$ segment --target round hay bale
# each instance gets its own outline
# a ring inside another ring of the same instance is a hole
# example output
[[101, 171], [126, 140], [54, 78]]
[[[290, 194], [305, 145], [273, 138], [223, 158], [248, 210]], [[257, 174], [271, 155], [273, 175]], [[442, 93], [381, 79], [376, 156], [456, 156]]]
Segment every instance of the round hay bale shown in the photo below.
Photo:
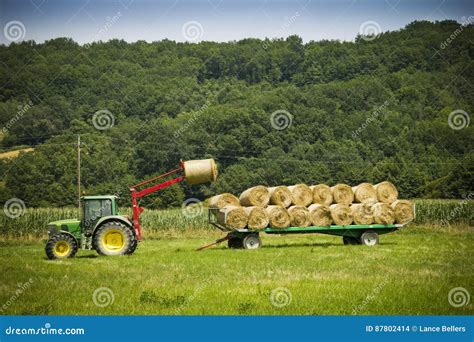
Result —
[[268, 189], [270, 196], [270, 204], [275, 205], [279, 205], [285, 208], [289, 207], [292, 203], [293, 200], [291, 191], [285, 186], [275, 186], [277, 187], [272, 187], [268, 188]]
[[221, 193], [223, 194], [216, 195], [210, 198], [209, 201], [209, 208], [216, 208], [220, 209], [226, 206], [231, 205], [236, 206], [240, 206], [240, 202], [238, 198], [232, 194], [228, 193]]
[[272, 205], [271, 205], [266, 208], [265, 209], [269, 217], [270, 222], [269, 223], [270, 227], [275, 228], [285, 228], [290, 226], [291, 220], [290, 216], [287, 209], [280, 206]]
[[378, 202], [386, 203], [390, 204], [397, 200], [398, 194], [398, 192], [396, 188], [392, 183], [387, 181], [382, 181], [384, 182], [379, 183], [374, 186], [376, 190], [377, 198]]
[[358, 224], [365, 225], [374, 223], [374, 218], [373, 213], [372, 204], [364, 203], [355, 203], [350, 206], [352, 212], [354, 224]]
[[237, 229], [242, 229], [247, 226], [248, 218], [247, 214], [243, 208], [239, 206], [234, 206], [230, 205], [220, 209], [217, 215], [217, 221], [219, 224], [226, 225], [232, 228]]
[[288, 208], [288, 212], [290, 215], [290, 225], [296, 227], [306, 227], [310, 225], [311, 221], [309, 212], [307, 208], [302, 206], [292, 206]]
[[352, 188], [354, 195], [354, 202], [363, 203], [377, 202], [377, 194], [375, 188], [372, 184], [368, 183], [362, 183], [358, 185], [353, 187]]
[[393, 224], [395, 220], [395, 216], [394, 211], [391, 206], [385, 203], [380, 203], [380, 202], [373, 205], [372, 205], [374, 220], [375, 223], [380, 224], [388, 225], [389, 224]]
[[394, 210], [395, 218], [395, 222], [401, 224], [403, 224], [409, 222], [413, 220], [415, 216], [413, 208], [413, 204], [410, 201], [406, 200], [395, 200], [391, 205], [392, 209]]
[[184, 169], [185, 177], [188, 183], [192, 185], [195, 184], [199, 184], [216, 181], [218, 174], [217, 166], [213, 159], [205, 159], [203, 160], [192, 160], [184, 162]]
[[269, 223], [269, 217], [265, 209], [260, 207], [254, 206], [250, 207], [245, 207], [243, 208], [245, 211], [248, 217], [247, 227], [250, 229], [262, 229], [267, 227]]
[[255, 186], [246, 190], [241, 194], [239, 198], [240, 200], [240, 204], [244, 206], [256, 206], [263, 207], [267, 206], [270, 200], [270, 195], [268, 190], [266, 186], [258, 185], [260, 186]]
[[313, 204], [308, 207], [308, 209], [310, 214], [310, 218], [313, 225], [316, 226], [330, 226], [332, 223], [331, 211], [329, 207], [329, 206], [322, 204]]
[[322, 184], [317, 184], [319, 185], [311, 186], [310, 189], [312, 190], [313, 194], [313, 203], [318, 204], [322, 204], [328, 206], [332, 204], [333, 202], [333, 198], [332, 194], [331, 189], [328, 185]]
[[349, 206], [345, 204], [339, 203], [337, 204], [333, 204], [330, 206], [331, 216], [332, 219], [335, 225], [350, 225], [352, 222], [352, 212]]
[[334, 202], [340, 204], [344, 204], [349, 205], [353, 202], [354, 198], [354, 195], [352, 189], [349, 185], [345, 184], [336, 184], [335, 186], [331, 187], [331, 190]]
[[313, 199], [313, 194], [310, 188], [305, 184], [296, 184], [298, 185], [289, 186], [288, 188], [290, 191], [292, 195], [292, 204], [294, 205], [307, 207], [308, 206], [312, 203]]

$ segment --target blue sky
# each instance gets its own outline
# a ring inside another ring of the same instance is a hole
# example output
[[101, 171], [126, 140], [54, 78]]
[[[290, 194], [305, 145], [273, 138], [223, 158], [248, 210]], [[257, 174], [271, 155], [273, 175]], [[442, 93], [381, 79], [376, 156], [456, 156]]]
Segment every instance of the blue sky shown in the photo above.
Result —
[[[474, 15], [474, 1], [460, 0], [331, 0], [264, 0], [256, 1], [240, 0], [166, 0], [162, 1], [140, 0], [71, 0], [67, 1], [49, 0], [0, 0], [0, 43], [7, 44], [11, 41], [28, 40], [32, 39], [38, 42], [57, 37], [70, 37], [80, 43], [117, 38], [133, 41], [141, 40], [154, 41], [166, 38], [175, 40], [197, 42], [202, 40], [219, 41], [230, 41], [250, 37], [260, 38], [286, 37], [293, 34], [301, 36], [304, 41], [328, 39], [353, 40], [358, 32], [384, 31], [399, 29], [414, 20], [433, 20], [453, 19], [459, 21]], [[10, 31], [15, 25], [20, 31]]]

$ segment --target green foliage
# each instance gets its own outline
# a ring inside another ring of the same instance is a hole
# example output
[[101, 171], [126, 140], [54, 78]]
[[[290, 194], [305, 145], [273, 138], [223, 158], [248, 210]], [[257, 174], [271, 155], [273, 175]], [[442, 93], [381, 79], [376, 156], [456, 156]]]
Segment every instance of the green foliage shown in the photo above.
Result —
[[[73, 205], [76, 200], [76, 134], [81, 134], [83, 142], [82, 183], [86, 193], [118, 193], [122, 195], [121, 205], [129, 203], [129, 186], [139, 180], [165, 172], [176, 167], [181, 160], [215, 157], [220, 167], [221, 178], [213, 185], [173, 187], [143, 202], [152, 207], [178, 206], [184, 198], [195, 197], [202, 199], [220, 191], [239, 192], [249, 186], [260, 184], [328, 183], [345, 182], [355, 185], [363, 181], [377, 182], [388, 178], [398, 186], [401, 198], [428, 197], [457, 198], [471, 194], [473, 187], [473, 124], [456, 131], [448, 125], [448, 114], [457, 109], [473, 114], [474, 96], [470, 84], [474, 77], [473, 49], [474, 29], [470, 24], [448, 46], [440, 47], [459, 26], [455, 21], [432, 22], [412, 22], [403, 30], [385, 33], [370, 42], [358, 37], [355, 42], [324, 41], [303, 43], [298, 36], [272, 40], [245, 39], [237, 42], [188, 44], [171, 41], [128, 43], [118, 40], [81, 46], [66, 38], [54, 39], [41, 44], [30, 42], [0, 46], [0, 83], [5, 85], [0, 91], [0, 124], [5, 128], [1, 143], [3, 150], [24, 144], [35, 147], [35, 151], [1, 163], [0, 201], [16, 196], [31, 206]], [[106, 130], [97, 130], [92, 123], [94, 112], [108, 109], [114, 117], [114, 126]], [[282, 131], [272, 128], [270, 117], [278, 109], [292, 114], [292, 124]]]

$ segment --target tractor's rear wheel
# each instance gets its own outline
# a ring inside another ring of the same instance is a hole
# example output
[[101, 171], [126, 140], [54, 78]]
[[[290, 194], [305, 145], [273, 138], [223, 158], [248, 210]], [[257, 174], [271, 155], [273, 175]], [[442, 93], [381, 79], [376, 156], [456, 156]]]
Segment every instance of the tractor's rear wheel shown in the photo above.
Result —
[[109, 221], [98, 227], [93, 237], [93, 243], [94, 247], [99, 254], [109, 256], [132, 254], [135, 250], [137, 246], [137, 240], [131, 228], [123, 223], [116, 221]]
[[77, 253], [78, 247], [77, 241], [70, 235], [65, 233], [59, 233], [50, 237], [46, 243], [45, 250], [46, 254], [49, 259], [61, 259], [73, 257]]

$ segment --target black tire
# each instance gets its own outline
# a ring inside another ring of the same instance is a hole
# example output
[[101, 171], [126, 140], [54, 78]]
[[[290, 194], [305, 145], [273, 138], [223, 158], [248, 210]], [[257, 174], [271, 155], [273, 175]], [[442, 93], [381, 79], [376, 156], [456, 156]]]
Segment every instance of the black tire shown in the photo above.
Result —
[[232, 249], [239, 249], [243, 248], [243, 242], [241, 238], [235, 237], [231, 237], [228, 241], [228, 247]]
[[78, 244], [75, 238], [68, 234], [64, 233], [59, 233], [50, 237], [46, 243], [45, 250], [47, 257], [52, 260], [57, 259], [62, 259], [74, 257], [77, 252], [78, 248]]
[[245, 236], [242, 242], [243, 242], [243, 248], [246, 249], [257, 249], [261, 247], [262, 243], [260, 238], [258, 234], [256, 233], [252, 233]]
[[365, 231], [361, 236], [360, 240], [362, 244], [369, 246], [373, 246], [379, 243], [379, 236], [376, 232], [372, 231]]
[[134, 237], [133, 242], [133, 244], [126, 253], [128, 255], [129, 255], [133, 254], [138, 246], [138, 241], [135, 236], [134, 234], [135, 239]]
[[343, 236], [343, 241], [344, 245], [356, 245], [360, 244], [360, 242], [358, 238], [350, 236]]
[[93, 236], [93, 246], [100, 255], [113, 256], [120, 255], [133, 254], [138, 244], [135, 234], [133, 232], [132, 228], [118, 221], [109, 221], [97, 228]]

